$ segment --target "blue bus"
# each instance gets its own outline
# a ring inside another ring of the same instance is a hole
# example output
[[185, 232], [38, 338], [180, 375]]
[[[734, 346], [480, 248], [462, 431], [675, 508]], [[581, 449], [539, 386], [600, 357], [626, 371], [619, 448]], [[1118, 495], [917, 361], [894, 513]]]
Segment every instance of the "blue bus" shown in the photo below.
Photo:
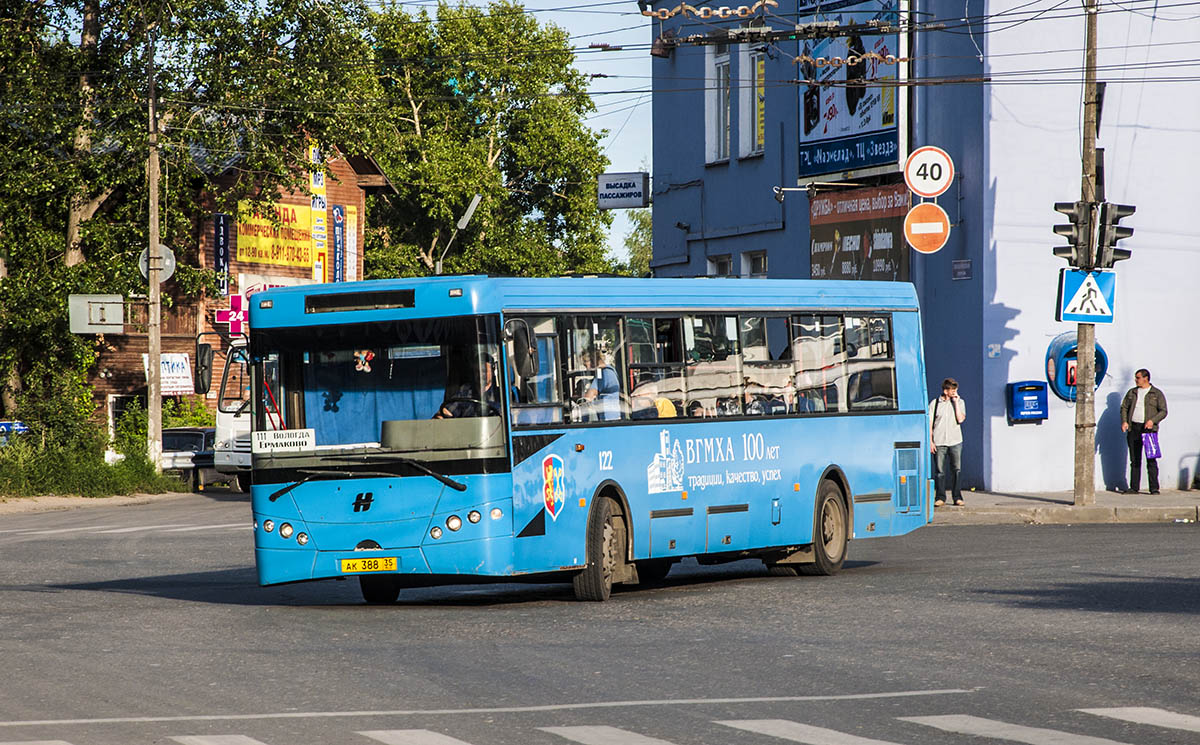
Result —
[[929, 522], [929, 446], [921, 317], [910, 283], [742, 279], [510, 278], [451, 276], [276, 288], [254, 295], [250, 315], [249, 350], [253, 384], [252, 497], [257, 571], [261, 585], [356, 576], [367, 603], [393, 603], [404, 586], [487, 580], [571, 581], [580, 600], [607, 600], [614, 584], [659, 581], [684, 556], [711, 563], [758, 557], [773, 574], [834, 574], [844, 563], [849, 539], [901, 535]]

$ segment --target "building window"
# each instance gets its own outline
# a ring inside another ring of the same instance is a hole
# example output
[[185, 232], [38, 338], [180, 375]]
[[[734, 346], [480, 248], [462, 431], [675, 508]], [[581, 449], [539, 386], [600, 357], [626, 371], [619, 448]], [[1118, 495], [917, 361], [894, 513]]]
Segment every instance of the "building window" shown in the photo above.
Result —
[[708, 258], [708, 272], [709, 276], [722, 277], [734, 276], [732, 269], [732, 260], [728, 254], [723, 256], [716, 256]]
[[762, 50], [744, 51], [740, 60], [741, 68], [739, 90], [739, 155], [744, 156], [760, 154], [765, 151], [765, 104], [766, 86], [765, 82], [766, 56]]
[[768, 270], [767, 252], [743, 253], [743, 258], [745, 273], [752, 278], [766, 278]]
[[731, 86], [729, 45], [719, 44], [705, 49], [708, 62], [706, 80], [706, 157], [708, 162], [727, 160], [730, 156], [731, 114]]

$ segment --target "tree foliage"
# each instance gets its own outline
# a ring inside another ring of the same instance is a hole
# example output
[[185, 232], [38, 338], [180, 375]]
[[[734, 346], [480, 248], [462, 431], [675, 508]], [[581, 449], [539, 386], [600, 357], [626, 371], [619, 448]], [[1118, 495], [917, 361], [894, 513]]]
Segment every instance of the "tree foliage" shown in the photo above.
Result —
[[[367, 253], [370, 276], [429, 274], [453, 237], [445, 270], [528, 275], [612, 271], [603, 247], [603, 231], [612, 218], [597, 208], [596, 183], [607, 164], [596, 133], [587, 128], [583, 118], [595, 108], [586, 93], [587, 80], [575, 67], [567, 33], [554, 25], [543, 25], [516, 3], [500, 0], [484, 8], [440, 3], [434, 16], [424, 9], [412, 16], [391, 5], [374, 14], [370, 25], [384, 98], [384, 121], [390, 133], [376, 153], [399, 193], [375, 203]], [[454, 235], [455, 226], [475, 193], [484, 197], [466, 229]]]
[[637, 277], [651, 277], [650, 262], [652, 255], [652, 212], [650, 208], [630, 210], [628, 215], [632, 224], [630, 231], [624, 238], [624, 245], [628, 253], [628, 268], [631, 275]]

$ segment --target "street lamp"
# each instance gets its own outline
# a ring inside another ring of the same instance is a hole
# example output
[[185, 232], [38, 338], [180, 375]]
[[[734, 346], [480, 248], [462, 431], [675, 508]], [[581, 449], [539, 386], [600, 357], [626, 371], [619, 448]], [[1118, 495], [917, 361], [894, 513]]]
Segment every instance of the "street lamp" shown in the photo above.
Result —
[[435, 267], [435, 275], [441, 275], [442, 271], [443, 261], [453, 243], [458, 231], [465, 229], [482, 198], [481, 194], [475, 194], [466, 210], [457, 223], [455, 228], [441, 255], [437, 261]]

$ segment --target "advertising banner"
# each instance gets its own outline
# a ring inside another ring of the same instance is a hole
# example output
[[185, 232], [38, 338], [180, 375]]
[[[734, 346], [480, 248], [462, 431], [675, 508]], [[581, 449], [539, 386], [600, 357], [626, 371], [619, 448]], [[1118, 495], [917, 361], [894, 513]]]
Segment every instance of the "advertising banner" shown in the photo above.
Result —
[[249, 202], [239, 202], [237, 241], [237, 261], [288, 266], [309, 267], [312, 263], [312, 244], [310, 212], [307, 208], [290, 205], [275, 205], [270, 213], [264, 213], [253, 208]]
[[[189, 355], [185, 353], [161, 353], [160, 358], [160, 392], [162, 396], [170, 396], [185, 395], [194, 393], [194, 386]], [[148, 381], [149, 373], [149, 356], [146, 352], [142, 354], [144, 370]]]
[[[325, 174], [323, 170], [312, 170], [310, 174], [312, 243], [313, 269], [312, 279], [317, 282], [326, 282], [327, 252], [327, 225], [326, 221], [327, 209]], [[309, 149], [309, 163], [319, 167], [322, 159], [319, 149], [312, 145]]]
[[346, 207], [346, 236], [345, 277], [347, 281], [355, 281], [359, 280], [358, 271], [357, 208], [354, 204]]
[[345, 207], [341, 205], [332, 205], [332, 211], [333, 221], [332, 225], [333, 241], [333, 269], [331, 281], [336, 282], [345, 281]]
[[904, 183], [891, 186], [863, 188], [815, 195], [810, 200], [811, 278], [816, 279], [849, 279], [907, 281], [909, 277], [909, 255], [904, 236], [904, 219], [909, 207], [910, 195]]
[[228, 215], [221, 213], [214, 213], [213, 219], [214, 234], [213, 238], [214, 256], [214, 268], [217, 275], [219, 294], [224, 297], [229, 295], [229, 275], [230, 253], [229, 249], [230, 229], [230, 221]]
[[[865, 25], [874, 22], [898, 24], [898, 0], [847, 0], [828, 2], [801, 0], [799, 4], [799, 22], [833, 21], [852, 30], [848, 36], [807, 40], [800, 45], [800, 79], [816, 81], [801, 87], [799, 106], [799, 178], [898, 163], [901, 156], [898, 102], [900, 95], [895, 85], [879, 85], [882, 81], [897, 80], [903, 71], [903, 64], [886, 64], [887, 57], [900, 57], [900, 37], [898, 33], [878, 34]], [[868, 81], [856, 86], [855, 81]]]

